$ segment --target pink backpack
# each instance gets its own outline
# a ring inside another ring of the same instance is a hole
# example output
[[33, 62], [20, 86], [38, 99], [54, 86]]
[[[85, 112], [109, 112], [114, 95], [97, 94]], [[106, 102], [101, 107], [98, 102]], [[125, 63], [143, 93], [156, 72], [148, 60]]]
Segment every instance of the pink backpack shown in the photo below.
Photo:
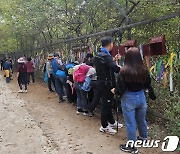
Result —
[[90, 68], [91, 67], [85, 64], [81, 64], [83, 65], [80, 65], [78, 69], [74, 72], [74, 81], [77, 82], [84, 82], [85, 80], [86, 75]]

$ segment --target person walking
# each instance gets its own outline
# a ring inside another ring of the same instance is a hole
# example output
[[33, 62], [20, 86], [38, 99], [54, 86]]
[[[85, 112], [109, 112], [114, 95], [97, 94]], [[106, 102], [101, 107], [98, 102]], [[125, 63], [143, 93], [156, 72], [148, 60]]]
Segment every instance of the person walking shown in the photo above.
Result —
[[8, 57], [11, 67], [10, 71], [13, 75], [13, 68], [14, 62], [10, 56], [9, 59]]
[[3, 68], [6, 58], [2, 58], [4, 59], [1, 59], [1, 70], [4, 70], [4, 68]]
[[108, 36], [102, 38], [101, 42], [102, 44], [102, 48], [101, 48], [99, 53], [95, 56], [94, 60], [94, 64], [96, 69], [97, 81], [97, 87], [99, 92], [101, 96], [100, 97], [102, 101], [101, 116], [101, 126], [99, 130], [102, 132], [107, 132], [105, 133], [114, 134], [118, 132], [114, 129], [112, 128], [117, 128], [117, 125], [119, 128], [123, 127], [123, 125], [114, 120], [114, 118], [112, 112], [113, 93], [111, 91], [112, 88], [115, 87], [115, 77], [114, 73], [119, 73], [120, 69], [121, 68], [117, 66], [113, 60], [112, 56], [111, 56], [109, 51], [111, 51], [113, 47], [113, 38]]
[[6, 79], [6, 83], [10, 83], [11, 77], [11, 73], [10, 72], [11, 68], [11, 64], [9, 60], [10, 59], [6, 59], [4, 63], [3, 62], [3, 67], [5, 74]]
[[27, 69], [28, 81], [28, 85], [30, 82], [30, 76], [32, 79], [32, 83], [35, 83], [34, 72], [35, 65], [34, 64], [32, 61], [31, 57], [29, 57], [28, 56], [26, 65]]
[[[28, 81], [27, 70], [26, 64], [25, 66], [26, 61], [25, 61], [24, 57], [22, 57], [18, 59], [18, 65], [19, 63], [17, 77], [18, 78], [18, 82], [20, 90], [17, 92], [21, 93], [25, 92], [25, 93], [29, 92], [27, 90], [28, 86], [27, 88]], [[24, 92], [23, 89], [23, 84], [25, 87]]]
[[53, 73], [52, 62], [54, 58], [53, 54], [49, 54], [48, 56], [48, 60], [46, 64], [46, 69], [48, 76], [48, 87], [50, 92], [54, 92], [52, 88], [52, 82], [53, 84], [55, 89], [55, 81]]
[[[136, 128], [137, 126], [139, 132], [139, 136], [138, 139], [141, 140], [147, 140], [148, 134], [147, 130], [146, 113], [147, 108], [146, 99], [144, 91], [144, 89], [149, 89], [149, 95], [151, 99], [155, 100], [156, 98], [152, 87], [151, 86], [151, 81], [150, 74], [146, 66], [144, 65], [138, 48], [133, 47], [128, 49], [126, 54], [125, 57], [124, 65], [121, 70], [119, 76], [118, 74], [118, 79], [117, 84], [115, 89], [112, 89], [112, 92], [121, 97], [121, 105], [126, 128], [127, 137], [128, 141], [132, 140], [132, 141], [136, 142]], [[126, 144], [122, 144], [121, 143], [120, 148], [122, 151], [134, 153], [138, 153], [138, 151], [135, 147], [131, 147], [131, 145], [126, 146]]]

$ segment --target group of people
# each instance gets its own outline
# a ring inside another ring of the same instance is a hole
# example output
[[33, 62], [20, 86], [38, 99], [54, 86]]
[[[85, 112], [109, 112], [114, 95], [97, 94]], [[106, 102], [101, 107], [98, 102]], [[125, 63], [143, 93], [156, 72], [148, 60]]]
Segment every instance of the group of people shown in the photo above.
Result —
[[[35, 83], [35, 79], [34, 74], [35, 67], [34, 62], [33, 62], [31, 57], [28, 57], [27, 59], [24, 57], [22, 57], [17, 60], [18, 64], [17, 76], [19, 88], [20, 88], [18, 92], [20, 93], [24, 93], [22, 92], [27, 93], [28, 91], [28, 85], [31, 83]], [[32, 81], [29, 79], [32, 78]], [[24, 89], [23, 87], [24, 84]]]
[[[21, 93], [25, 92], [25, 93], [29, 92], [27, 90], [29, 84], [31, 83], [30, 78], [32, 78], [32, 83], [35, 83], [35, 79], [34, 74], [35, 67], [33, 62], [31, 58], [32, 57], [30, 57], [26, 59], [25, 57], [22, 57], [17, 60], [18, 66], [17, 75], [17, 79], [19, 87], [20, 88], [18, 92]], [[6, 83], [10, 83], [10, 80], [12, 80], [13, 68], [13, 64], [14, 64], [11, 58], [9, 57], [10, 58], [5, 58], [1, 60], [1, 70], [4, 70], [5, 74], [4, 76], [6, 79]], [[24, 84], [24, 88], [23, 90], [23, 86]]]
[[[153, 88], [152, 89], [150, 74], [146, 66], [144, 64], [139, 49], [135, 47], [132, 47], [127, 50], [124, 59], [123, 67], [117, 64], [121, 57], [119, 54], [113, 59], [110, 53], [113, 47], [113, 38], [107, 36], [101, 39], [102, 46], [94, 58], [91, 53], [88, 53], [82, 64], [76, 61], [74, 62], [63, 63], [59, 55], [60, 54], [49, 54], [44, 67], [44, 80], [46, 79], [49, 91], [58, 93], [59, 99], [59, 103], [65, 102], [65, 95], [70, 103], [76, 104], [77, 108], [76, 112], [79, 116], [81, 114], [85, 116], [93, 116], [96, 106], [101, 103], [101, 125], [99, 129], [102, 132], [112, 134], [116, 134], [118, 129], [122, 128], [123, 125], [114, 119], [113, 112], [112, 110], [114, 101], [122, 103], [116, 103], [116, 108], [121, 104], [122, 111], [127, 133], [127, 141], [137, 141], [135, 140], [147, 141], [148, 135], [146, 117], [146, 112], [147, 108], [145, 91], [147, 91], [152, 100], [156, 99]], [[17, 75], [19, 87], [20, 88], [19, 93], [27, 92], [28, 84], [30, 84], [30, 77], [32, 77], [32, 83], [35, 83], [34, 74], [35, 67], [31, 58], [22, 57], [18, 59], [18, 71]], [[10, 72], [12, 69], [12, 63], [10, 58], [6, 58], [1, 65], [1, 69], [5, 70], [6, 82], [10, 82]], [[121, 144], [120, 149], [125, 152], [138, 153], [137, 147], [125, 144]], [[136, 128], [138, 128], [139, 136], [136, 138]], [[22, 89], [24, 84], [24, 90]]]
[[[59, 103], [64, 102], [65, 94], [68, 101], [76, 104], [77, 108], [76, 112], [78, 115], [81, 114], [85, 116], [93, 116], [94, 111], [98, 104], [101, 104], [101, 126], [99, 130], [102, 132], [112, 134], [116, 134], [117, 132], [116, 128], [122, 128], [124, 125], [115, 120], [112, 111], [112, 105], [114, 100], [116, 99], [116, 102], [121, 102], [121, 106], [127, 133], [127, 140], [130, 141], [131, 140], [135, 142], [137, 140], [146, 141], [148, 136], [146, 117], [146, 112], [147, 108], [145, 90], [149, 95], [152, 100], [156, 99], [153, 88], [152, 89], [150, 74], [147, 67], [144, 64], [140, 52], [138, 48], [134, 47], [129, 48], [126, 52], [123, 66], [119, 66], [118, 62], [121, 57], [118, 53], [114, 60], [110, 53], [113, 47], [113, 38], [108, 36], [101, 39], [102, 46], [99, 51], [94, 58], [92, 54], [88, 53], [82, 64], [78, 62], [70, 62], [63, 64], [58, 54], [48, 54], [48, 60], [45, 66], [44, 73], [47, 78], [49, 91], [53, 92], [54, 91], [58, 94], [59, 98]], [[121, 144], [120, 149], [125, 152], [138, 153], [137, 148], [131, 145]], [[136, 138], [136, 126], [139, 132], [139, 136]], [[51, 88], [53, 84], [54, 88]]]

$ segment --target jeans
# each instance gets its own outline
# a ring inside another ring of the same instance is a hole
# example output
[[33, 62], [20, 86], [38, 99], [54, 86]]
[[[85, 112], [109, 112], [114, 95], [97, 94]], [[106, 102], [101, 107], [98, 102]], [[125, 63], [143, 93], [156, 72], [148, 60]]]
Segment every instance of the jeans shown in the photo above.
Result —
[[33, 84], [35, 81], [34, 76], [34, 72], [28, 72], [28, 83], [30, 83], [30, 75], [32, 79]]
[[64, 89], [62, 88], [65, 88], [66, 94], [67, 96], [69, 94], [66, 81], [66, 77], [60, 77], [56, 75], [55, 78], [56, 91], [59, 96], [59, 97], [62, 101], [64, 93]]
[[87, 92], [86, 92], [83, 90], [81, 88], [83, 84], [84, 83], [75, 83], [75, 88], [77, 96], [77, 109], [82, 109], [83, 111], [87, 111], [88, 110], [87, 99]]
[[54, 75], [52, 74], [50, 74], [50, 79], [48, 76], [48, 87], [51, 92], [52, 90], [52, 81], [55, 88], [55, 82]]
[[10, 83], [10, 79], [11, 81], [10, 77], [6, 77], [6, 83]]
[[100, 96], [102, 102], [101, 115], [101, 123], [102, 127], [106, 128], [108, 126], [108, 122], [112, 124], [116, 123], [115, 122], [112, 112], [112, 108], [113, 94], [111, 91], [112, 87], [109, 81], [99, 80], [97, 82], [97, 86]]
[[[19, 84], [20, 90], [23, 90], [22, 85], [24, 84]], [[23, 85], [25, 85], [25, 90], [27, 90], [27, 83]]]
[[136, 141], [136, 123], [137, 125], [140, 138], [147, 139], [148, 134], [147, 130], [146, 113], [147, 107], [145, 95], [143, 89], [142, 91], [134, 92], [126, 92], [122, 97], [121, 103], [123, 115], [126, 127], [127, 136], [128, 140], [131, 140]]

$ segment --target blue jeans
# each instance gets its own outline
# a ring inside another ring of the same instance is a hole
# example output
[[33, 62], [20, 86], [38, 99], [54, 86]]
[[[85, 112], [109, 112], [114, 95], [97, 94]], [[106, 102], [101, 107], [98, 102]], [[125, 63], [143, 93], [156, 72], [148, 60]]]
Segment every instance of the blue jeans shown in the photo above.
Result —
[[59, 96], [59, 97], [62, 101], [64, 93], [64, 87], [67, 95], [68, 94], [67, 90], [69, 90], [67, 88], [66, 77], [60, 77], [56, 75], [55, 77], [55, 81], [56, 91]]
[[11, 81], [10, 77], [6, 77], [6, 83], [10, 83], [10, 79]]
[[126, 92], [122, 97], [122, 101], [121, 99], [122, 105], [121, 103], [123, 115], [126, 127], [127, 136], [128, 140], [131, 140], [136, 141], [136, 123], [137, 125], [140, 138], [145, 139], [147, 139], [148, 134], [147, 130], [146, 113], [147, 108], [146, 99], [143, 89], [142, 91], [134, 92]]
[[87, 92], [86, 92], [83, 90], [81, 88], [83, 84], [84, 83], [75, 83], [75, 88], [77, 96], [77, 109], [82, 109], [83, 111], [87, 111], [88, 110], [87, 99]]

